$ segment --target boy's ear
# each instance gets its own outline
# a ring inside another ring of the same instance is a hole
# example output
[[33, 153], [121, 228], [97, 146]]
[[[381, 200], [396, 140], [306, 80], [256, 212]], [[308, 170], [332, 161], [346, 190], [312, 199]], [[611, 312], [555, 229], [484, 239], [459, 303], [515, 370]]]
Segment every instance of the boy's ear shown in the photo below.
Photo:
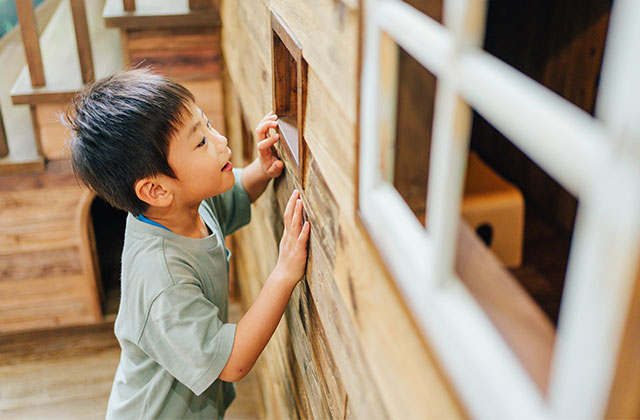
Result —
[[167, 189], [159, 177], [149, 177], [138, 180], [134, 185], [134, 189], [138, 198], [153, 207], [166, 207], [170, 205], [173, 199], [173, 195], [168, 187]]

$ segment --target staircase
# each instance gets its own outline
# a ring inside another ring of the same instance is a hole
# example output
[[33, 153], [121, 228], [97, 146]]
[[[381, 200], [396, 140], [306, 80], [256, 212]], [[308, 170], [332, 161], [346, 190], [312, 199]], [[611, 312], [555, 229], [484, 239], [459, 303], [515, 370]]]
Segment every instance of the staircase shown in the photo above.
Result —
[[59, 114], [67, 108], [70, 100], [85, 84], [114, 72], [126, 65], [152, 64], [155, 70], [178, 79], [193, 92], [198, 103], [217, 127], [223, 127], [221, 68], [218, 13], [212, 0], [48, 0], [34, 13], [30, 1], [16, 0], [22, 40], [15, 35], [0, 40], [0, 108], [2, 112], [0, 136], [0, 333], [73, 325], [97, 323], [103, 320], [104, 294], [101, 282], [91, 212], [94, 195], [76, 183], [70, 168], [66, 143], [69, 134], [59, 121]]
[[17, 46], [15, 42], [0, 51], [0, 65], [4, 64], [0, 87], [6, 137], [5, 146], [9, 155], [0, 160], [0, 333], [94, 323], [102, 320], [102, 294], [90, 212], [93, 194], [78, 184], [71, 171], [65, 144], [68, 134], [56, 115], [67, 107], [71, 98], [86, 83], [122, 68], [118, 31], [106, 29], [101, 15], [104, 2], [97, 0], [85, 1], [79, 0], [51, 0], [44, 4], [51, 9], [49, 22], [39, 36], [30, 2], [17, 0], [23, 45]]

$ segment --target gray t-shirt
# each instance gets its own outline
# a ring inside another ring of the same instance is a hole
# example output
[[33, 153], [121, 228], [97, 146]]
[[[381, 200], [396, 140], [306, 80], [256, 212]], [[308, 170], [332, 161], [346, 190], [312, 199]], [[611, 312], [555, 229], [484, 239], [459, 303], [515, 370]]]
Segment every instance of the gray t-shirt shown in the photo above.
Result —
[[115, 333], [122, 350], [107, 409], [106, 419], [182, 419], [221, 418], [236, 394], [232, 384], [217, 379], [231, 353], [236, 325], [228, 323], [228, 260], [230, 254], [224, 245], [224, 237], [250, 221], [250, 199], [241, 183], [241, 170], [234, 169], [236, 181], [232, 189], [222, 194], [203, 201], [198, 212], [213, 234], [201, 239], [188, 238], [138, 220], [129, 214], [127, 220], [122, 263], [121, 286], [121, 301], [115, 325]]

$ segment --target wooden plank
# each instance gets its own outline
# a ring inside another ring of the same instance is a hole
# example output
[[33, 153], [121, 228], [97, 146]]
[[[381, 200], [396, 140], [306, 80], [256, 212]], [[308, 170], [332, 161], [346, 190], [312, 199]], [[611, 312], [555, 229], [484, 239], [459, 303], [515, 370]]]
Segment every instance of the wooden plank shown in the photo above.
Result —
[[220, 25], [220, 18], [217, 9], [213, 8], [198, 10], [191, 10], [187, 0], [136, 0], [136, 11], [124, 11], [122, 0], [106, 0], [103, 13], [103, 17], [107, 27], [129, 28], [133, 29], [150, 28], [195, 27], [208, 27]]
[[82, 80], [84, 84], [94, 81], [95, 79], [91, 46], [85, 6], [85, 0], [70, 0], [71, 5], [72, 17], [74, 27], [78, 56], [81, 68]]
[[41, 230], [46, 227], [37, 225], [29, 227], [20, 227], [13, 231], [8, 231], [8, 229], [3, 229], [3, 234], [0, 238], [0, 256], [5, 255], [11, 255], [20, 252], [32, 252], [66, 248], [78, 245], [78, 238], [76, 237], [73, 220], [68, 220], [64, 221], [47, 223], [46, 230]]
[[8, 191], [0, 193], [0, 212], [2, 216], [0, 220], [0, 227], [4, 229], [18, 229], [22, 227], [26, 228], [36, 222], [52, 223], [58, 220], [70, 220], [74, 217], [73, 213], [80, 198], [82, 190], [76, 185], [52, 189], [13, 191]]
[[[303, 133], [309, 149], [304, 198], [310, 202], [307, 215], [313, 222], [309, 266], [301, 316], [294, 300], [288, 310], [286, 335], [279, 329], [263, 354], [264, 364], [258, 363], [267, 418], [304, 418], [323, 410], [324, 403], [314, 395], [312, 408], [307, 392], [324, 394], [328, 413], [363, 418], [379, 417], [412, 418], [463, 417], [463, 411], [440, 371], [374, 248], [354, 220], [355, 210], [356, 143], [355, 130], [357, 19], [360, 11], [347, 9], [348, 5], [340, 1], [300, 2], [283, 0], [269, 3], [300, 39], [308, 64], [308, 99]], [[239, 107], [226, 107], [227, 120], [241, 121], [240, 113], [244, 111], [250, 126], [254, 126], [271, 107], [272, 101], [270, 44], [272, 35], [267, 4], [260, 2], [225, 2], [221, 10], [223, 21], [222, 47], [231, 84], [239, 99]], [[300, 187], [288, 168], [253, 206], [253, 223], [238, 232], [236, 252], [238, 275], [243, 301], [250, 303], [260, 290], [261, 282], [270, 272], [277, 259], [277, 246], [282, 230], [282, 201], [287, 192]], [[301, 359], [314, 364], [313, 378], [301, 379]], [[240, 129], [228, 132], [231, 144], [242, 144]], [[324, 184], [313, 177], [321, 173]]]
[[35, 87], [40, 86], [44, 86], [46, 82], [39, 40], [39, 36], [32, 1], [16, 1], [16, 10], [20, 24], [22, 36], [22, 40], [28, 65], [30, 77], [31, 85]]
[[213, 8], [213, 5], [212, 0], [189, 0], [189, 9], [192, 10], [204, 10]]
[[503, 266], [495, 255], [491, 253], [465, 222], [460, 222], [456, 261], [456, 272], [476, 300], [488, 315], [542, 392], [545, 392], [547, 386], [555, 337], [555, 329], [547, 316], [518, 282]]
[[7, 191], [20, 191], [43, 188], [47, 189], [55, 187], [67, 186], [77, 186], [77, 182], [72, 172], [69, 161], [56, 161], [54, 162], [49, 162], [43, 172], [28, 174], [18, 174], [4, 175], [0, 180], [0, 193]]
[[154, 50], [158, 49], [167, 50], [195, 49], [200, 48], [204, 50], [209, 49], [219, 52], [219, 28], [201, 28], [185, 27], [187, 28], [151, 29], [133, 29], [127, 30], [127, 45], [130, 50]]
[[219, 77], [221, 69], [221, 61], [214, 51], [197, 49], [190, 50], [182, 50], [178, 53], [171, 51], [156, 50], [144, 51], [129, 51], [129, 63], [133, 66], [149, 66], [155, 71], [176, 79], [185, 80], [209, 78], [214, 78]]
[[82, 273], [81, 261], [77, 258], [78, 254], [78, 250], [74, 247], [69, 248], [55, 249], [51, 249], [35, 252], [27, 252], [0, 256], [0, 284], [12, 280], [19, 281], [23, 279], [39, 279], [43, 280], [52, 277], [59, 277], [67, 275], [77, 275]]
[[627, 419], [640, 418], [640, 401], [636, 397], [640, 391], [640, 367], [636, 360], [640, 350], [640, 309], [640, 271], [636, 277], [633, 295], [631, 299], [630, 307], [624, 327], [624, 332], [620, 345], [620, 350], [616, 364], [614, 377], [610, 390], [609, 398], [604, 418], [611, 418]]
[[136, 9], [136, 0], [123, 0], [123, 10], [129, 12], [135, 11]]

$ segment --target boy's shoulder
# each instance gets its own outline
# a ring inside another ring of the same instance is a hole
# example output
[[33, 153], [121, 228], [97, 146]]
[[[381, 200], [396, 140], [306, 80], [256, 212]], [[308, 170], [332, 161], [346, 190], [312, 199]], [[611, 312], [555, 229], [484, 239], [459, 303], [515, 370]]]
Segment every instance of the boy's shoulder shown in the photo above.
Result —
[[125, 232], [125, 238], [122, 256], [122, 274], [123, 288], [127, 282], [142, 282], [155, 289], [162, 290], [177, 284], [177, 278], [191, 278], [197, 281], [194, 271], [190, 263], [190, 254], [163, 236], [151, 234], [142, 229], [135, 229], [134, 225], [139, 222], [129, 215]]

